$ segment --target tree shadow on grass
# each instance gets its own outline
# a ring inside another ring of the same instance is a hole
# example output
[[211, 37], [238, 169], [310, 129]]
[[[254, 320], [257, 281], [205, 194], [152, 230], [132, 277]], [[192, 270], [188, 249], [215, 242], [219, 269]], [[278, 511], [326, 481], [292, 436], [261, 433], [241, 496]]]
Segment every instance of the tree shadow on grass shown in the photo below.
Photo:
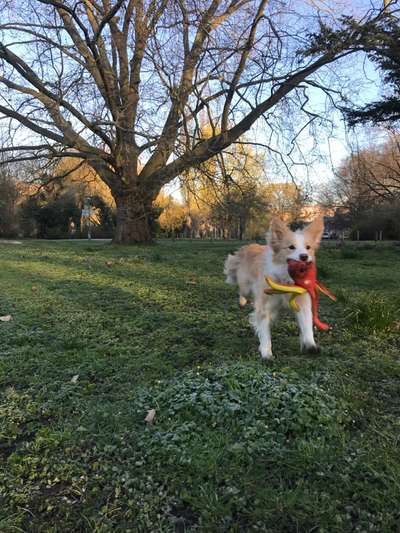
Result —
[[[134, 280], [134, 286], [114, 287], [109, 277], [103, 273], [94, 281], [75, 278], [80, 272], [69, 265], [58, 271], [56, 261], [45, 277], [41, 263], [36, 261], [39, 289], [33, 300], [19, 299], [16, 315], [17, 320], [13, 326], [14, 331], [21, 327], [25, 316], [28, 320], [27, 327], [14, 338], [14, 349], [20, 350], [29, 346], [32, 356], [39, 366], [52, 367], [52, 363], [64, 365], [72, 371], [75, 364], [81, 369], [87, 357], [91, 366], [96, 358], [104, 363], [103, 370], [123, 372], [123, 379], [135, 382], [173, 374], [178, 369], [206, 363], [217, 363], [223, 359], [245, 357], [255, 349], [255, 340], [245, 317], [238, 312], [235, 305], [216, 307], [208, 313], [209, 301], [203, 290], [198, 290], [198, 299], [187, 293], [184, 286], [173, 292], [167, 275], [164, 279], [158, 275], [155, 290], [148, 290], [149, 277]], [[31, 262], [18, 264], [17, 274], [34, 273]], [[44, 350], [48, 355], [42, 360]]]

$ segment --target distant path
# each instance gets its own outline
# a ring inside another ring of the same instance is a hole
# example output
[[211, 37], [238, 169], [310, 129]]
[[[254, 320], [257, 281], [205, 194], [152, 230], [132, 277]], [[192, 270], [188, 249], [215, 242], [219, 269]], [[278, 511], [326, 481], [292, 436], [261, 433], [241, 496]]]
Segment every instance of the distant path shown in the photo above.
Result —
[[87, 239], [83, 238], [81, 239], [28, 239], [24, 241], [20, 241], [5, 239], [0, 239], [0, 244], [10, 244], [19, 245], [23, 244], [27, 242], [82, 242], [111, 242], [111, 239]]
[[90, 239], [84, 238], [67, 238], [65, 239], [31, 239], [31, 243], [32, 241], [49, 242], [99, 242], [111, 242], [112, 238], [94, 238]]

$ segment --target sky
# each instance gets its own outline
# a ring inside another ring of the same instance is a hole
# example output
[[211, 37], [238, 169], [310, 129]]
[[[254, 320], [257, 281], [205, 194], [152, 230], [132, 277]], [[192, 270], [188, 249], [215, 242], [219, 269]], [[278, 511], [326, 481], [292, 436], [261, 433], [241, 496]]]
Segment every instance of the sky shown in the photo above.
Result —
[[[326, 113], [331, 124], [326, 128], [319, 128], [317, 132], [317, 145], [316, 156], [311, 158], [312, 163], [306, 168], [300, 166], [292, 170], [294, 176], [301, 182], [309, 182], [317, 193], [321, 183], [329, 182], [334, 176], [334, 172], [350, 153], [356, 149], [375, 143], [382, 142], [386, 135], [382, 129], [365, 126], [349, 129], [346, 124], [340, 111]], [[375, 66], [364, 53], [358, 53], [330, 67], [331, 71], [337, 71], [338, 78], [348, 79], [347, 86], [344, 91], [347, 97], [355, 106], [361, 106], [378, 99], [384, 89], [381, 82], [380, 75]], [[330, 6], [334, 6], [336, 17], [349, 12], [357, 18], [371, 8], [381, 7], [384, 1], [356, 0], [349, 0], [341, 2], [344, 8], [340, 9], [340, 0], [323, 0], [318, 3], [330, 11]], [[323, 114], [326, 109], [327, 100], [326, 95], [321, 91], [316, 89], [309, 91], [310, 100], [309, 107], [314, 112]], [[315, 145], [315, 137], [306, 130], [301, 136], [300, 141], [305, 153]], [[276, 175], [272, 178], [280, 181], [280, 176]]]
[[[294, 166], [290, 169], [297, 182], [309, 183], [317, 193], [321, 183], [326, 183], [334, 177], [334, 172], [349, 154], [356, 149], [372, 143], [380, 142], [384, 136], [381, 130], [365, 126], [349, 129], [346, 125], [341, 112], [332, 108], [324, 92], [310, 87], [307, 91], [309, 98], [308, 107], [311, 111], [326, 117], [327, 121], [324, 126], [315, 128], [311, 133], [309, 129], [304, 130], [298, 140], [305, 158], [308, 163], [307, 168], [303, 165]], [[364, 53], [357, 53], [334, 63], [320, 73], [316, 72], [317, 79], [321, 79], [323, 85], [341, 90], [352, 104], [358, 107], [378, 99], [383, 89], [381, 82], [380, 75], [375, 66]], [[313, 1], [304, 0], [304, 10], [310, 9], [310, 3], [314, 8], [317, 3], [322, 10], [336, 18], [340, 17], [343, 13], [351, 14], [358, 18], [372, 8], [381, 7], [384, 1], [356, 0], [317, 0]], [[291, 179], [287, 172], [282, 176], [275, 172], [271, 178], [278, 181]], [[343, 103], [340, 98], [336, 98], [337, 103]], [[255, 135], [263, 135], [260, 131]]]
[[[327, 121], [323, 126], [315, 127], [312, 133], [307, 127], [297, 139], [306, 164], [292, 165], [288, 168], [284, 165], [277, 165], [276, 156], [271, 160], [267, 157], [265, 172], [267, 179], [276, 182], [285, 182], [293, 180], [311, 191], [313, 199], [317, 198], [321, 187], [334, 178], [335, 172], [343, 161], [356, 149], [382, 142], [386, 135], [382, 129], [365, 126], [349, 129], [346, 125], [341, 112], [332, 108], [324, 92], [310, 87], [308, 93], [310, 99], [308, 105], [309, 110], [326, 117]], [[372, 62], [362, 53], [357, 53], [329, 67], [329, 75], [324, 80], [332, 83], [335, 89], [335, 80], [350, 102], [357, 106], [362, 106], [379, 98], [383, 90], [379, 73]], [[317, 3], [325, 11], [335, 18], [345, 13], [351, 13], [357, 18], [373, 7], [380, 7], [384, 2], [364, 0], [349, 0], [341, 2], [341, 0], [311, 0], [314, 9]], [[262, 143], [266, 142], [267, 134], [263, 126], [263, 121], [259, 119], [248, 134], [249, 138]], [[179, 184], [176, 180], [168, 186], [168, 192], [179, 199]], [[274, 148], [282, 153], [286, 152], [277, 138]], [[304, 13], [310, 9], [310, 0], [304, 0]], [[303, 0], [292, 0], [298, 2]], [[287, 164], [289, 159], [285, 158]]]
[[[287, 182], [293, 180], [299, 185], [311, 190], [313, 199], [317, 198], [321, 187], [334, 178], [335, 171], [351, 152], [360, 148], [383, 141], [385, 134], [383, 130], [366, 126], [349, 129], [346, 125], [341, 112], [334, 110], [327, 110], [327, 101], [326, 96], [322, 91], [315, 89], [310, 89], [308, 94], [310, 98], [308, 107], [312, 112], [327, 116], [327, 125], [317, 127], [312, 133], [307, 129], [299, 136], [298, 143], [304, 156], [304, 161], [308, 164], [290, 165], [289, 170], [277, 160], [275, 155], [271, 161], [267, 155], [265, 167], [265, 175], [268, 180], [276, 182]], [[344, 77], [348, 76], [350, 81], [346, 95], [358, 106], [376, 100], [381, 92], [381, 83], [379, 73], [364, 54], [359, 54], [349, 59], [342, 67], [341, 73]], [[262, 120], [258, 120], [248, 134], [248, 137], [261, 143], [266, 142], [266, 133], [263, 126]], [[177, 180], [167, 185], [167, 192], [177, 199], [181, 199], [179, 191], [179, 181]], [[277, 140], [275, 148], [283, 154], [282, 145]], [[266, 153], [261, 148], [261, 153]]]
[[[294, 178], [298, 184], [309, 184], [317, 192], [321, 184], [329, 181], [334, 176], [334, 172], [352, 149], [378, 140], [383, 136], [379, 131], [361, 127], [356, 130], [347, 130], [340, 112], [331, 110], [326, 114], [327, 97], [320, 89], [307, 89], [310, 98], [308, 108], [313, 112], [327, 116], [327, 121], [325, 126], [316, 127], [313, 132], [306, 128], [298, 137], [298, 141], [301, 151], [294, 156], [300, 161], [300, 157], [304, 154], [304, 161], [309, 164], [293, 165], [288, 168], [267, 157], [265, 169], [265, 174], [269, 180], [280, 182], [289, 181]], [[335, 84], [335, 77], [337, 73], [338, 87], [345, 80], [345, 92], [347, 97], [358, 105], [373, 101], [380, 95], [380, 78], [372, 63], [363, 54], [358, 54], [331, 66], [329, 75], [323, 82]], [[365, 0], [286, 0], [288, 5], [293, 4], [297, 11], [303, 10], [305, 15], [309, 12], [314, 11], [316, 5], [320, 7], [322, 13], [334, 18], [345, 12], [351, 12], [356, 16], [366, 12], [372, 5], [378, 6], [382, 2]], [[258, 121], [249, 133], [250, 138], [266, 144], [267, 134], [264, 128], [262, 119]], [[285, 148], [277, 137], [273, 148], [285, 154]], [[168, 188], [168, 192], [176, 195], [177, 183], [173, 182]], [[288, 163], [288, 157], [284, 159]]]

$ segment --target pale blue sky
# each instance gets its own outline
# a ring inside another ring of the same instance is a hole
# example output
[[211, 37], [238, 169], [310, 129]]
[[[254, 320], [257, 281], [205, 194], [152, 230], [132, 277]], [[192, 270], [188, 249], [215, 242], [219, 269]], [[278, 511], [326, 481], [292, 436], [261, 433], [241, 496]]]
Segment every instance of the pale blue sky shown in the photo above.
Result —
[[[310, 111], [326, 116], [327, 120], [325, 126], [316, 127], [312, 132], [307, 127], [298, 138], [306, 165], [292, 165], [289, 170], [283, 165], [278, 166], [272, 161], [267, 161], [265, 170], [268, 178], [280, 182], [289, 181], [294, 177], [297, 183], [310, 184], [316, 197], [320, 186], [333, 178], [335, 169], [354, 149], [373, 143], [380, 143], [385, 135], [383, 130], [364, 126], [349, 130], [345, 124], [341, 112], [331, 107], [324, 92], [310, 87], [307, 92], [310, 98], [308, 106]], [[323, 81], [325, 86], [341, 90], [348, 100], [357, 106], [361, 106], [378, 98], [383, 89], [381, 85], [379, 73], [365, 54], [358, 53], [333, 64], [316, 76]], [[303, 1], [304, 11], [310, 10], [310, 3], [320, 6], [322, 15], [333, 20], [344, 13], [351, 14], [358, 18], [370, 9], [380, 7], [384, 2], [364, 0], [293, 0], [298, 10], [299, 2]], [[267, 137], [262, 119], [260, 119], [249, 132], [249, 138], [263, 143]], [[167, 188], [174, 195], [179, 186], [175, 181]], [[282, 153], [286, 151], [276, 138], [274, 148]], [[335, 103], [342, 101], [338, 96]]]
[[[297, 162], [303, 157], [303, 165], [290, 165], [290, 170], [283, 165], [276, 166], [270, 159], [266, 165], [266, 176], [276, 181], [289, 181], [293, 175], [298, 182], [310, 182], [316, 190], [320, 182], [325, 182], [332, 178], [334, 169], [350, 152], [350, 146], [364, 145], [368, 142], [379, 140], [382, 134], [369, 128], [359, 128], [354, 131], [347, 131], [340, 112], [332, 110], [327, 113], [327, 97], [321, 90], [308, 88], [309, 99], [308, 110], [328, 117], [324, 127], [306, 128], [297, 139], [302, 151], [294, 156]], [[333, 88], [341, 88], [348, 99], [359, 105], [375, 100], [380, 91], [380, 78], [374, 67], [363, 54], [358, 54], [334, 64], [317, 75], [324, 85]], [[315, 16], [315, 5], [321, 9], [321, 16], [326, 17], [332, 21], [343, 13], [351, 13], [358, 17], [372, 7], [380, 6], [382, 2], [366, 0], [288, 0], [285, 4], [290, 11], [290, 3], [306, 18], [312, 11]], [[262, 119], [257, 122], [249, 133], [249, 138], [264, 143], [267, 137]], [[284, 154], [287, 150], [278, 137], [272, 143], [272, 147]], [[169, 189], [176, 190], [176, 184], [172, 184]], [[286, 157], [285, 161], [288, 165], [290, 160]]]

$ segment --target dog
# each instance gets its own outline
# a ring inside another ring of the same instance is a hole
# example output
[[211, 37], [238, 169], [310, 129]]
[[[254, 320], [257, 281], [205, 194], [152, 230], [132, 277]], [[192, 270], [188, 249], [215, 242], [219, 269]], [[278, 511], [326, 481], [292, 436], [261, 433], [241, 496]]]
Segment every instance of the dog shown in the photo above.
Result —
[[[288, 306], [290, 295], [282, 294], [267, 295], [263, 292], [268, 286], [265, 276], [283, 284], [293, 284], [293, 279], [289, 276], [287, 261], [293, 259], [298, 261], [315, 262], [316, 258], [316, 252], [319, 246], [324, 229], [322, 214], [302, 230], [291, 231], [279, 217], [273, 217], [266, 239], [267, 245], [252, 244], [244, 246], [234, 253], [227, 256], [224, 267], [227, 283], [239, 285], [239, 306], [244, 307], [250, 298], [253, 306], [253, 311], [250, 316], [250, 321], [259, 339], [259, 348], [262, 360], [268, 360], [273, 358], [271, 338], [271, 323], [276, 317], [280, 308]], [[314, 339], [312, 309], [310, 295], [306, 293], [296, 297], [300, 310], [295, 312], [300, 332], [300, 347], [303, 352], [318, 353], [319, 348]]]

